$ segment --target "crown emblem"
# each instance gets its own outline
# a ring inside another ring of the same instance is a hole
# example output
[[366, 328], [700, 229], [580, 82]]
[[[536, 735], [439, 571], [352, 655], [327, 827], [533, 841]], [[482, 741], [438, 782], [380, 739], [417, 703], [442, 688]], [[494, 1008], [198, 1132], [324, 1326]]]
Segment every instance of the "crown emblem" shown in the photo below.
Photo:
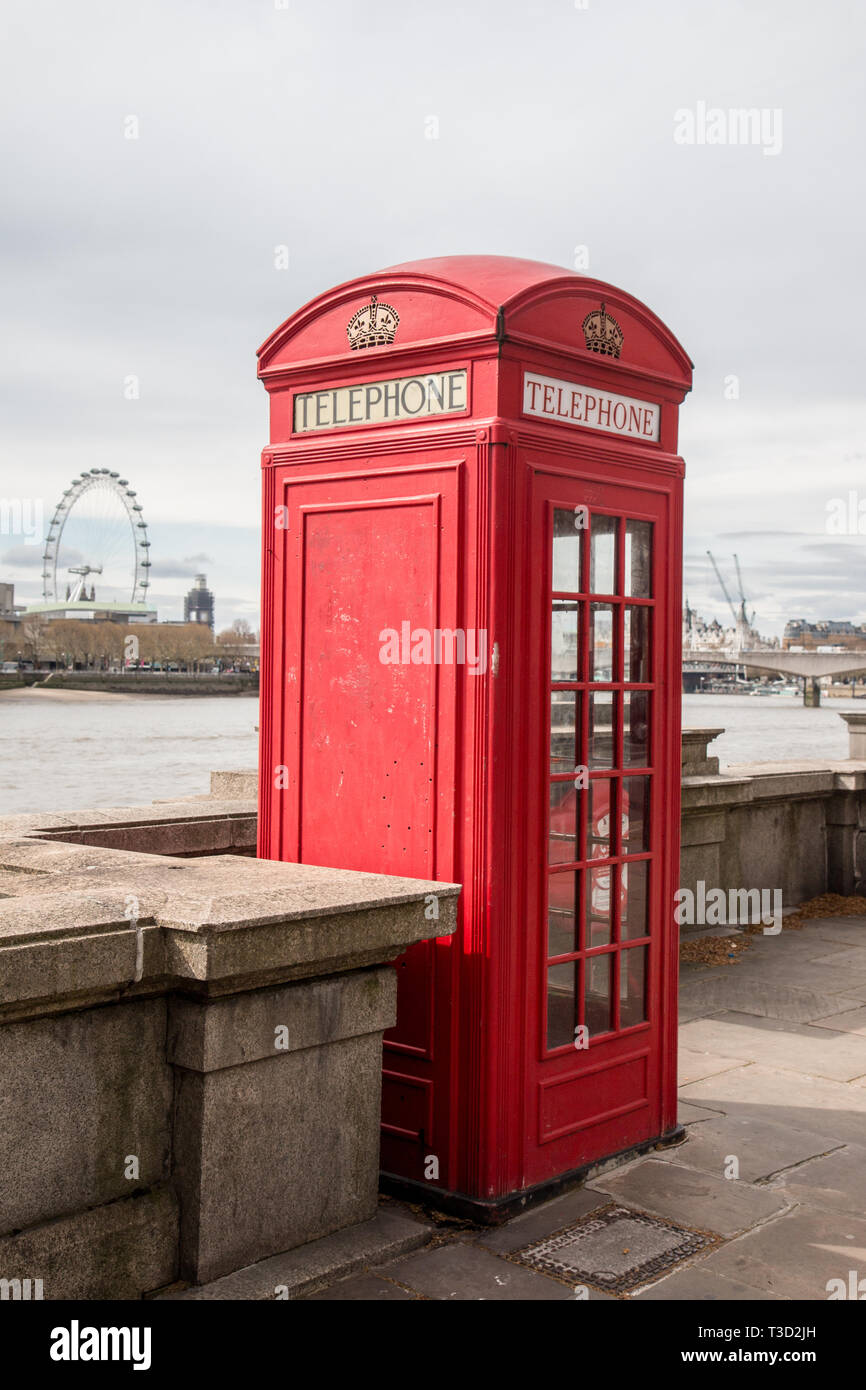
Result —
[[582, 324], [586, 346], [589, 350], [599, 354], [619, 358], [623, 342], [624, 335], [617, 321], [606, 310], [604, 302], [599, 309], [593, 310], [585, 317]]
[[359, 310], [351, 317], [347, 325], [347, 334], [351, 349], [355, 350], [392, 344], [399, 321], [398, 313], [389, 305], [379, 302], [376, 294], [371, 294], [370, 303]]

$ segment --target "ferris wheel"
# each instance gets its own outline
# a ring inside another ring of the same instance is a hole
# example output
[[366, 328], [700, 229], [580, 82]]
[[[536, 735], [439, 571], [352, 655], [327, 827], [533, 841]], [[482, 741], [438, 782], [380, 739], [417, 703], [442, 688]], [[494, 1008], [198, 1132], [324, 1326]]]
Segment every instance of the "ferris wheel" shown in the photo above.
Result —
[[117, 472], [95, 468], [81, 473], [64, 492], [56, 508], [47, 533], [43, 558], [43, 597], [46, 602], [77, 602], [95, 598], [98, 577], [99, 598], [107, 602], [142, 603], [149, 587], [150, 547], [143, 512], [136, 493]]

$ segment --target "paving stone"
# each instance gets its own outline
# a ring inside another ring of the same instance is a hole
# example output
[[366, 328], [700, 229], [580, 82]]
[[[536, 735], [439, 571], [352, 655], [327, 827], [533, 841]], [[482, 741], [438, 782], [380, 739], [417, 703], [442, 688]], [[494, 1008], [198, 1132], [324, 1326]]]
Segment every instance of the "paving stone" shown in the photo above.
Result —
[[417, 1296], [372, 1273], [364, 1273], [350, 1277], [332, 1285], [316, 1294], [309, 1295], [305, 1301], [414, 1301]]
[[591, 1211], [599, 1209], [608, 1202], [607, 1196], [586, 1188], [579, 1188], [529, 1211], [499, 1227], [485, 1229], [475, 1240], [475, 1244], [505, 1254], [560, 1231]]
[[[838, 946], [828, 954], [824, 954], [813, 958], [813, 964], [822, 966], [829, 965], [841, 968], [849, 968], [853, 974], [860, 973], [866, 973], [866, 945], [852, 948], [847, 950], [840, 950]], [[866, 932], [863, 937], [866, 939]]]
[[648, 1211], [692, 1227], [730, 1237], [782, 1212], [787, 1204], [783, 1196], [766, 1189], [752, 1187], [741, 1181], [729, 1180], [653, 1157], [630, 1166], [626, 1171], [599, 1179], [593, 1186], [642, 1211]]
[[702, 1263], [702, 1268], [783, 1298], [815, 1301], [828, 1300], [828, 1280], [841, 1279], [847, 1284], [850, 1270], [866, 1273], [866, 1222], [848, 1215], [808, 1208], [797, 1208], [779, 1219], [751, 1232], [707, 1257]]
[[836, 953], [843, 954], [849, 948], [847, 943], [843, 941], [834, 942], [828, 938], [803, 931], [784, 932], [780, 935], [766, 936], [762, 934], [751, 935], [747, 955], [742, 958], [743, 964], [747, 961], [774, 959], [783, 953], [786, 960], [809, 960], [816, 957], [822, 957], [826, 960]]
[[[809, 1026], [772, 1018], [729, 1012], [710, 1019], [690, 1022], [680, 1029], [680, 1041], [690, 1057], [697, 1052], [718, 1053], [767, 1065], [846, 1082], [866, 1073], [866, 1040], [841, 1032], [835, 1033], [824, 1028], [817, 1030]], [[697, 1075], [683, 1078], [682, 1085], [700, 1079]], [[720, 1066], [715, 1071], [729, 1070]]]
[[812, 919], [804, 930], [808, 933], [814, 933], [815, 937], [832, 942], [843, 942], [855, 947], [866, 944], [866, 917], [861, 916], [832, 919]]
[[715, 1055], [709, 1050], [691, 1049], [687, 1046], [681, 1044], [678, 1053], [678, 1084], [683, 1085], [739, 1066], [742, 1060], [737, 1057], [727, 1057]]
[[530, 1270], [474, 1245], [457, 1241], [410, 1256], [388, 1265], [380, 1272], [428, 1298], [439, 1300], [506, 1301], [575, 1300], [574, 1289], [543, 1274]]
[[773, 1185], [792, 1202], [798, 1202], [804, 1205], [861, 1217], [866, 1213], [866, 1148], [855, 1145], [850, 1145], [831, 1154], [814, 1160], [781, 1175]]
[[736, 1279], [727, 1277], [709, 1270], [701, 1263], [675, 1272], [651, 1287], [630, 1295], [632, 1301], [745, 1301], [778, 1300], [780, 1295], [756, 1289]]
[[753, 1064], [688, 1085], [682, 1092], [683, 1099], [710, 1106], [718, 1106], [731, 1116], [756, 1116], [824, 1135], [827, 1150], [845, 1143], [862, 1143], [866, 1127], [866, 1087], [807, 1076]]
[[825, 1018], [813, 1020], [811, 1026], [830, 1029], [834, 1031], [847, 1032], [866, 1037], [866, 1005], [855, 1009], [848, 1010]]
[[819, 1155], [824, 1155], [833, 1144], [821, 1134], [774, 1123], [758, 1117], [717, 1117], [690, 1129], [686, 1143], [678, 1148], [656, 1154], [660, 1160], [699, 1170], [723, 1177], [727, 1161], [732, 1155], [738, 1159], [740, 1181], [751, 1183]]
[[720, 979], [702, 979], [683, 987], [680, 993], [680, 1018], [682, 1022], [731, 1010], [763, 1017], [776, 1017], [804, 1023], [849, 1008], [856, 1008], [861, 1001], [850, 989], [848, 995], [820, 992], [816, 981], [811, 980], [811, 989], [791, 984], [777, 984], [767, 979], [766, 964], [764, 968], [751, 974], [740, 974], [737, 966]]
[[712, 1119], [718, 1119], [721, 1112], [717, 1109], [710, 1109], [692, 1104], [680, 1098], [678, 1105], [678, 1121], [681, 1125], [688, 1126]]
[[[768, 972], [769, 962], [765, 960], [745, 961], [739, 975], [740, 979], [752, 977], [766, 981], [769, 972], [773, 987], [790, 987], [812, 991], [820, 995], [855, 994], [861, 988], [866, 988], [866, 967], [854, 968], [826, 963], [820, 965], [817, 959], [787, 960], [781, 952], [779, 958], [774, 960]], [[825, 962], [832, 958], [825, 957]]]

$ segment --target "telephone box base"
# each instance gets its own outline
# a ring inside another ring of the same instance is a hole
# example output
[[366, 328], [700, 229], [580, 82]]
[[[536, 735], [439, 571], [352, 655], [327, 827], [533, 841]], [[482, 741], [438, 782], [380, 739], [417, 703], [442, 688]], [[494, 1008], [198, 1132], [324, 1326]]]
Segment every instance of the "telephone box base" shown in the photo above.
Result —
[[[481, 1199], [439, 1188], [432, 1184], [380, 1171], [379, 1188], [381, 1193], [414, 1203], [485, 1226], [500, 1225], [530, 1209], [582, 1185], [601, 1165], [595, 1161], [529, 1188], [494, 1199]], [[685, 1128], [679, 1124], [662, 1134], [629, 1147], [609, 1156], [602, 1162], [621, 1164], [643, 1155], [659, 1146], [674, 1147], [685, 1139]]]

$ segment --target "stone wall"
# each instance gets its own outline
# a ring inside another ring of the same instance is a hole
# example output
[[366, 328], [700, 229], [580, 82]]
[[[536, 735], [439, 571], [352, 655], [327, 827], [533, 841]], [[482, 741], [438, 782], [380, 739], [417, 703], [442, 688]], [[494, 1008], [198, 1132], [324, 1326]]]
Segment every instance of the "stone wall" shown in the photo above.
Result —
[[680, 885], [694, 890], [699, 880], [708, 887], [781, 890], [785, 909], [827, 891], [847, 894], [864, 891], [866, 884], [866, 761], [755, 763], [729, 767], [720, 775], [716, 758], [707, 757], [707, 747], [722, 729], [683, 731], [683, 760]]
[[[375, 1215], [377, 1200], [382, 1034], [395, 1020], [396, 976], [389, 962], [418, 940], [454, 932], [458, 886], [236, 857], [256, 819], [250, 803], [203, 799], [144, 808], [7, 818], [0, 830], [0, 1280], [41, 1280], [45, 1298], [137, 1298], [183, 1282], [197, 1285]], [[439, 919], [429, 919], [431, 895], [438, 903]]]

